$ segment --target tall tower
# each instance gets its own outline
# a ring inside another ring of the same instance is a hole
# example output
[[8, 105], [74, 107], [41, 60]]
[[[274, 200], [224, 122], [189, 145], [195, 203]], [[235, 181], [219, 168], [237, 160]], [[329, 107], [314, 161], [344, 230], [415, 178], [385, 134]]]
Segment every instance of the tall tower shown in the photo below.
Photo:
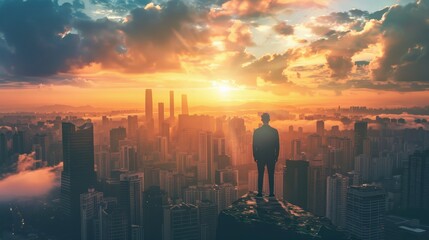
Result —
[[86, 193], [88, 189], [94, 186], [96, 181], [96, 177], [94, 169], [94, 155], [93, 132], [93, 124], [88, 122], [78, 128], [73, 123], [62, 123], [63, 160], [64, 164], [61, 176], [61, 206], [62, 212], [68, 220], [68, 224], [75, 239], [80, 239], [80, 194]]
[[119, 128], [114, 128], [110, 130], [110, 148], [111, 152], [119, 152], [119, 142], [120, 140], [124, 140], [126, 137], [126, 129], [122, 127], [117, 127]]
[[302, 153], [301, 146], [301, 140], [299, 139], [295, 139], [291, 141], [291, 159], [294, 160], [301, 160], [301, 151]]
[[323, 137], [324, 135], [324, 130], [325, 132], [324, 125], [324, 121], [322, 120], [320, 120], [316, 122], [316, 132], [319, 136]]
[[302, 160], [286, 160], [286, 166], [284, 170], [284, 192], [283, 190], [284, 199], [294, 204], [299, 206], [304, 209], [308, 208], [307, 207], [308, 181], [308, 176], [309, 162]]
[[127, 121], [128, 119], [128, 122], [127, 135], [129, 139], [135, 140], [137, 139], [138, 123], [138, 116], [136, 115], [131, 115], [133, 116], [128, 116]]
[[326, 206], [326, 217], [330, 219], [334, 225], [345, 228], [347, 190], [349, 179], [348, 177], [342, 175], [337, 173], [331, 176], [328, 176], [327, 181]]
[[169, 107], [170, 111], [170, 119], [174, 119], [174, 109], [175, 111], [174, 107], [175, 109], [174, 102], [174, 91], [170, 91], [170, 109]]
[[198, 136], [198, 181], [203, 181], [203, 182], [207, 181], [214, 184], [215, 172], [214, 160], [213, 147], [213, 134], [210, 132], [200, 132]]
[[384, 216], [386, 208], [386, 196], [384, 191], [379, 187], [368, 185], [362, 185], [360, 186], [351, 186], [348, 191], [347, 197], [346, 224], [347, 229], [353, 239], [365, 240], [363, 239], [379, 240], [384, 239]]
[[208, 200], [203, 200], [198, 204], [199, 214], [199, 218], [201, 225], [201, 231], [202, 229], [201, 235], [206, 238], [203, 238], [209, 240], [214, 240], [216, 239], [217, 219], [218, 218], [217, 205]]
[[142, 216], [142, 192], [144, 184], [144, 177], [143, 173], [135, 173], [131, 174], [120, 174], [120, 193], [119, 204], [124, 208], [128, 222], [128, 236], [131, 236], [131, 226], [134, 225], [142, 226], [143, 221]]
[[163, 133], [163, 127], [165, 118], [164, 117], [164, 103], [160, 102], [159, 104], [158, 102], [158, 119], [159, 133], [160, 137]]
[[145, 112], [146, 122], [154, 121], [153, 120], [153, 108], [152, 93], [152, 89], [146, 89], [145, 94]]
[[145, 239], [162, 239], [163, 210], [163, 206], [167, 200], [165, 192], [162, 191], [159, 186], [152, 186], [143, 193], [143, 220], [145, 228], [144, 233]]
[[81, 240], [93, 239], [93, 231], [94, 233], [93, 224], [93, 220], [97, 219], [98, 213], [98, 208], [101, 203], [103, 199], [103, 192], [98, 192], [93, 189], [88, 189], [88, 193], [82, 193], [80, 196], [80, 205], [81, 227]]
[[402, 178], [402, 204], [405, 209], [420, 209], [429, 210], [429, 150], [424, 152], [416, 152], [409, 156], [409, 160], [404, 166]]
[[355, 122], [354, 129], [354, 142], [355, 156], [357, 156], [364, 153], [364, 141], [367, 137], [367, 122]]
[[182, 114], [185, 115], [189, 115], [188, 104], [187, 99], [187, 95], [183, 94], [182, 97]]

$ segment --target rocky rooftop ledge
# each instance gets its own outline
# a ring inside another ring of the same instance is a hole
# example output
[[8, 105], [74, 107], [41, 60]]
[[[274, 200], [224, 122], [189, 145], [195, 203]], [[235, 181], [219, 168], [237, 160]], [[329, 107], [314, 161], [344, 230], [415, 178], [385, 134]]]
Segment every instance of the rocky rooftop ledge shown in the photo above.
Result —
[[231, 240], [244, 239], [248, 240], [275, 239], [290, 240], [322, 239], [337, 240], [348, 239], [344, 233], [338, 230], [331, 224], [329, 220], [323, 217], [317, 217], [295, 205], [272, 198], [265, 197], [261, 198], [256, 198], [256, 193], [249, 192], [226, 209], [221, 212], [218, 219], [217, 240]]

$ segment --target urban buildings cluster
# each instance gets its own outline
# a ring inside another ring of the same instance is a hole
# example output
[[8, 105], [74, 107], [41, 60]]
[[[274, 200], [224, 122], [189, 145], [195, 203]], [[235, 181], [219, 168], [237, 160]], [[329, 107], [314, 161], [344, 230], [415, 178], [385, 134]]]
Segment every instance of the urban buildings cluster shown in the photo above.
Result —
[[[187, 95], [182, 95], [180, 113], [176, 112], [174, 91], [169, 92], [169, 117], [165, 116], [165, 105], [160, 101], [155, 111], [151, 88], [145, 91], [145, 115], [133, 114], [117, 118], [106, 116], [91, 119], [69, 116], [39, 119], [33, 116], [3, 116], [0, 124], [0, 165], [7, 166], [15, 160], [14, 156], [34, 152], [35, 168], [54, 166], [62, 161], [60, 196], [61, 220], [69, 232], [70, 239], [125, 239], [136, 240], [165, 239], [216, 239], [217, 219], [219, 213], [246, 192], [257, 190], [257, 173], [252, 154], [252, 132], [258, 126], [246, 126], [245, 118], [189, 114]], [[280, 155], [275, 174], [275, 195], [319, 216], [325, 216], [340, 229], [348, 232], [353, 239], [427, 239], [429, 229], [411, 213], [429, 212], [429, 131], [422, 128], [407, 128], [393, 127], [404, 123], [388, 119], [377, 118], [371, 122], [364, 119], [356, 120], [349, 129], [340, 129], [339, 125], [326, 129], [324, 120], [316, 120], [316, 132], [304, 132], [302, 127], [291, 126], [287, 129], [280, 129]], [[264, 193], [268, 192], [267, 178], [264, 182]]]

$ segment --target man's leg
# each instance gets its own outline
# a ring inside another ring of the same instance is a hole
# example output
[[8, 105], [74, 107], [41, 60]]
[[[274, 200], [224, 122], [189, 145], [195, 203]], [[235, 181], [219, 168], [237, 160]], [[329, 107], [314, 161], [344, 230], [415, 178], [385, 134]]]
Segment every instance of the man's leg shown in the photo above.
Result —
[[270, 160], [268, 161], [267, 162], [267, 166], [269, 182], [269, 186], [270, 196], [274, 196], [274, 178], [275, 166], [275, 162], [274, 160]]
[[266, 162], [262, 160], [258, 160], [257, 162], [258, 174], [258, 194], [262, 194], [263, 184], [264, 173], [265, 167]]

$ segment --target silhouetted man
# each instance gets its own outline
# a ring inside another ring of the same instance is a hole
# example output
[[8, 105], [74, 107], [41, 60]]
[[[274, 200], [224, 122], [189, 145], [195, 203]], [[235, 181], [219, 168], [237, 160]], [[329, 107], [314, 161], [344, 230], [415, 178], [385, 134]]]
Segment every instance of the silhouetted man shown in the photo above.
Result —
[[270, 197], [274, 197], [274, 179], [275, 163], [277, 162], [279, 153], [279, 137], [277, 129], [273, 128], [269, 126], [270, 116], [268, 113], [263, 113], [261, 116], [262, 126], [254, 131], [253, 138], [253, 153], [254, 159], [257, 163], [258, 171], [258, 192], [257, 197], [262, 197], [262, 191], [264, 174], [265, 166], [267, 166], [268, 173]]

